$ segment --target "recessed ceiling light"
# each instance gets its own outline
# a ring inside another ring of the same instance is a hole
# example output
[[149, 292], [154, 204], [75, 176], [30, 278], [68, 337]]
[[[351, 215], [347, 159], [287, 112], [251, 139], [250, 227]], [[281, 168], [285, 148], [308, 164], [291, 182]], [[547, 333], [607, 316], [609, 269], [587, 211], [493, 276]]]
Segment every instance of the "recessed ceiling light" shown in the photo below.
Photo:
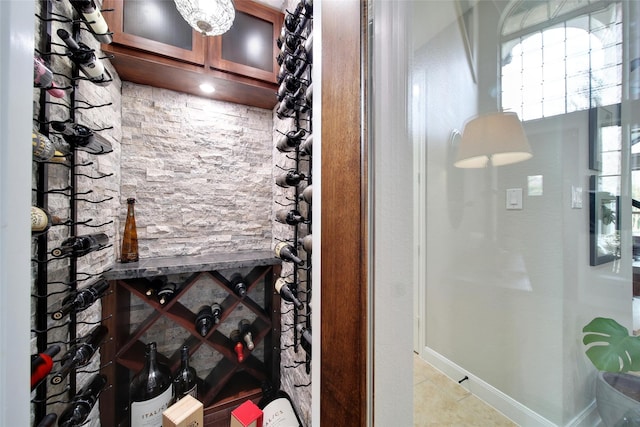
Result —
[[212, 93], [216, 90], [215, 89], [211, 84], [207, 83], [204, 83], [199, 86], [202, 91], [206, 93]]

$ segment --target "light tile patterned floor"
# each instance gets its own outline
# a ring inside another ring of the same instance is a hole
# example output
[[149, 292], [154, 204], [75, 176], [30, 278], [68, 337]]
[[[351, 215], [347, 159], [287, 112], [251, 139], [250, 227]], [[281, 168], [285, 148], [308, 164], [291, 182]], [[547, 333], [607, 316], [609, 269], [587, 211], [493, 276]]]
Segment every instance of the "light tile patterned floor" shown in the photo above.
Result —
[[492, 427], [497, 426], [517, 426], [513, 422], [450, 379], [414, 354], [414, 427], [441, 426], [453, 426], [457, 427], [470, 426]]

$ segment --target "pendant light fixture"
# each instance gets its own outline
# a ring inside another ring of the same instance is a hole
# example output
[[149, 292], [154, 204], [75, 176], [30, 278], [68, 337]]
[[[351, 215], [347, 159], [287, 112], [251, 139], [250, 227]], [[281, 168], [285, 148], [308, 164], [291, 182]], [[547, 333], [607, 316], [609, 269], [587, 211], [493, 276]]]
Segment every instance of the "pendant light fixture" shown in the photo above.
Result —
[[181, 15], [192, 28], [206, 36], [214, 36], [223, 34], [231, 28], [235, 17], [235, 12], [234, 5], [232, 0], [174, 0], [177, 9]]

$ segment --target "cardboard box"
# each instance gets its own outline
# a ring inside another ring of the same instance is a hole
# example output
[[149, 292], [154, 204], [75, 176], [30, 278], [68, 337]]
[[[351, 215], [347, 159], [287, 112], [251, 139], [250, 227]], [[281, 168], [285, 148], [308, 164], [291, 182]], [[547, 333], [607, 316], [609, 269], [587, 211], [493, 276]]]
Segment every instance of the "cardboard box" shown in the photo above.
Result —
[[262, 427], [263, 417], [263, 413], [251, 400], [247, 400], [231, 412], [231, 420], [230, 427]]
[[203, 417], [204, 417], [203, 403], [189, 395], [187, 395], [168, 408], [163, 413], [163, 418], [162, 427], [204, 427]]

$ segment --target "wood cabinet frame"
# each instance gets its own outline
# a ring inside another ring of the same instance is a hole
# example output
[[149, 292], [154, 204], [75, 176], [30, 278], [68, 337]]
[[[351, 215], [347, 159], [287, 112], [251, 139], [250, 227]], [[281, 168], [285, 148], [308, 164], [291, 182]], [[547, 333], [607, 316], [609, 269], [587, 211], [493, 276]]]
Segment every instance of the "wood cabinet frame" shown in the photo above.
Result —
[[113, 43], [129, 46], [134, 46], [138, 49], [159, 55], [165, 56], [186, 62], [196, 64], [203, 65], [205, 61], [205, 47], [207, 42], [206, 38], [193, 29], [192, 32], [192, 49], [188, 50], [146, 38], [126, 33], [125, 34], [123, 26], [124, 20], [124, 0], [104, 0], [103, 9], [114, 9], [110, 11], [103, 14], [108, 21], [110, 30], [112, 33]]
[[[222, 58], [222, 36], [217, 36], [211, 38], [207, 46], [207, 64], [212, 68], [252, 77], [276, 84], [279, 67], [275, 54], [272, 58], [273, 62], [272, 68], [272, 72], [258, 68], [226, 60]], [[283, 24], [284, 16], [281, 12], [254, 2], [249, 2], [245, 0], [236, 0], [234, 3], [236, 11], [243, 12], [254, 17], [261, 19], [273, 25], [272, 48], [274, 52], [278, 51], [277, 42]]]
[[366, 56], [366, 1], [330, 1], [322, 3], [322, 100], [321, 123], [322, 135], [321, 198], [322, 202], [321, 231], [321, 338], [320, 397], [320, 420], [322, 426], [367, 426], [368, 389], [367, 366], [369, 348], [368, 333], [368, 226], [368, 173], [365, 114], [361, 105], [367, 105], [362, 70], [366, 69], [362, 58]]

